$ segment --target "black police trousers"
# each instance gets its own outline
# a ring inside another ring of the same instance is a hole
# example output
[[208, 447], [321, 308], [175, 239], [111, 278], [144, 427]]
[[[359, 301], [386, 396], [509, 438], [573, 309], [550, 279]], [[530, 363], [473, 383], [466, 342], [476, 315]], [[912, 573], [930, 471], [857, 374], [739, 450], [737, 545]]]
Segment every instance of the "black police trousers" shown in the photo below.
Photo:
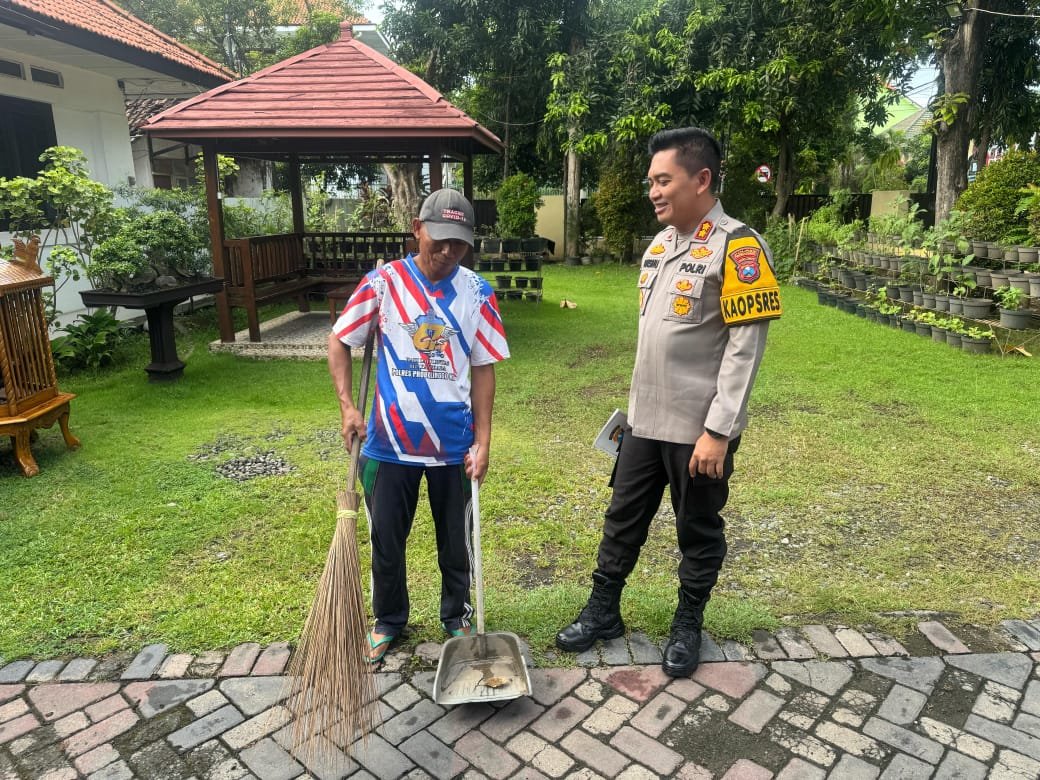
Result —
[[612, 579], [624, 581], [636, 565], [640, 551], [648, 536], [651, 521], [660, 507], [664, 490], [668, 486], [675, 515], [678, 546], [682, 556], [678, 569], [679, 582], [688, 595], [706, 598], [715, 584], [727, 551], [723, 519], [720, 513], [729, 498], [728, 480], [733, 471], [733, 456], [739, 446], [740, 436], [729, 442], [722, 478], [711, 478], [700, 474], [690, 478], [689, 465], [694, 448], [692, 444], [680, 444], [640, 438], [628, 432], [622, 440], [614, 477], [612, 500], [605, 514], [604, 528], [597, 559], [597, 570]]

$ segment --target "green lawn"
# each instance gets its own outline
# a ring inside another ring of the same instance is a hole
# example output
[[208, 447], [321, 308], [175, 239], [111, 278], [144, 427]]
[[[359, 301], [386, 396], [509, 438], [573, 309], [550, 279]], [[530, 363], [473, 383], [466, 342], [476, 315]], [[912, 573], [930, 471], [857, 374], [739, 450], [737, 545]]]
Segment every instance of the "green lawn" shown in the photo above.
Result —
[[[145, 382], [146, 344], [138, 343], [123, 368], [62, 379], [61, 388], [76, 393], [71, 425], [84, 447], [69, 454], [56, 428], [44, 431], [33, 449], [42, 473], [29, 481], [20, 476], [6, 440], [0, 448], [0, 657], [94, 654], [164, 641], [175, 651], [199, 650], [297, 638], [332, 536], [335, 492], [347, 469], [330, 381], [323, 363], [249, 360], [207, 352], [216, 328], [210, 311], [185, 322], [177, 348], [188, 364], [183, 381], [166, 387]], [[970, 355], [818, 305], [812, 293], [787, 287], [785, 317], [773, 325], [726, 511], [731, 551], [707, 616], [711, 631], [744, 640], [751, 629], [791, 621], [900, 626], [881, 614], [896, 610], [940, 610], [979, 624], [1035, 614], [1040, 597], [1040, 417], [1037, 360]], [[608, 491], [610, 461], [590, 443], [612, 409], [625, 406], [635, 335], [635, 268], [595, 266], [546, 268], [546, 302], [502, 305], [514, 357], [499, 369], [492, 466], [482, 497], [489, 630], [516, 630], [540, 654], [585, 600]], [[622, 603], [628, 625], [658, 637], [667, 631], [675, 596], [677, 555], [669, 509], [656, 524]], [[428, 511], [421, 507], [408, 552], [415, 640], [440, 639], [434, 543]], [[270, 452], [293, 466], [290, 474], [239, 482], [220, 476], [215, 469], [233, 458]], [[557, 308], [561, 296], [579, 303], [575, 310]]]

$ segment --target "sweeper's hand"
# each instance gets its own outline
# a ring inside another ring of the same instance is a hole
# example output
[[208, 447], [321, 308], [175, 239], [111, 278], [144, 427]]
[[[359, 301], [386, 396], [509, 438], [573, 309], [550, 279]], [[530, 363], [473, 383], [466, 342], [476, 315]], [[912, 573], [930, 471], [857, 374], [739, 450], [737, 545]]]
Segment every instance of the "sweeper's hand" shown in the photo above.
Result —
[[361, 441], [365, 440], [367, 433], [364, 420], [359, 410], [352, 405], [351, 407], [342, 409], [342, 435], [347, 449], [350, 450], [353, 443], [354, 435], [358, 436]]
[[464, 463], [467, 476], [471, 479], [476, 479], [481, 483], [486, 473], [489, 465], [488, 448], [477, 446], [473, 446], [465, 457]]

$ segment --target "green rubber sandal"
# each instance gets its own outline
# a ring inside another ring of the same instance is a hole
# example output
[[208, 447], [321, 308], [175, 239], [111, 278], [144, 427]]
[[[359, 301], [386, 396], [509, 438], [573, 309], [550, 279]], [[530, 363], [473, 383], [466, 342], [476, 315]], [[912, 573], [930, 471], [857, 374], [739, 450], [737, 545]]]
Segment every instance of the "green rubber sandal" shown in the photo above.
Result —
[[385, 635], [378, 641], [374, 641], [375, 630], [368, 632], [368, 641], [371, 651], [375, 651], [380, 648], [382, 649], [375, 655], [370, 652], [367, 658], [369, 664], [377, 664], [381, 662], [397, 637], [394, 635]]

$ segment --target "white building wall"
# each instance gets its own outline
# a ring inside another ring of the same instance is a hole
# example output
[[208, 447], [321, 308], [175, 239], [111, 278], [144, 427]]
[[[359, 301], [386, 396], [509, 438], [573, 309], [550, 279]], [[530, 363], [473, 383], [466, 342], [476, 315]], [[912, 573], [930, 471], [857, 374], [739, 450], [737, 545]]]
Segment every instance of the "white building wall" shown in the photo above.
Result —
[[[44, 85], [32, 81], [0, 76], [0, 94], [52, 105], [57, 144], [79, 148], [86, 156], [92, 177], [110, 187], [126, 185], [135, 172], [123, 95], [116, 81], [98, 74], [0, 48], [0, 58], [24, 63], [27, 77], [31, 65], [61, 73], [65, 84], [61, 88]], [[69, 281], [59, 292], [57, 307], [63, 314], [58, 324], [69, 323], [85, 310], [78, 294], [79, 289], [87, 289], [86, 279], [79, 282]], [[0, 244], [11, 244], [11, 234], [0, 231]], [[46, 246], [40, 253], [46, 255]]]

